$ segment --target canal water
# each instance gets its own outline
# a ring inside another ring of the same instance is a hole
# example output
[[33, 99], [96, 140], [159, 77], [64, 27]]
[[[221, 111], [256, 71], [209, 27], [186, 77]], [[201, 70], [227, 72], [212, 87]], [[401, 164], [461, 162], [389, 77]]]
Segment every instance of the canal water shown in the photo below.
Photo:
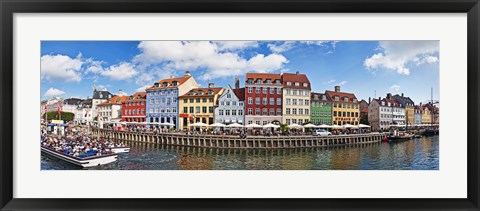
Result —
[[[184, 147], [164, 146], [156, 144], [130, 143], [131, 151], [127, 154], [121, 154], [116, 162], [106, 165], [89, 168], [87, 170], [439, 170], [439, 136], [425, 137], [395, 143], [375, 143], [323, 148], [289, 149], [259, 150], [217, 149]], [[81, 168], [57, 159], [41, 154], [41, 170], [68, 170]]]

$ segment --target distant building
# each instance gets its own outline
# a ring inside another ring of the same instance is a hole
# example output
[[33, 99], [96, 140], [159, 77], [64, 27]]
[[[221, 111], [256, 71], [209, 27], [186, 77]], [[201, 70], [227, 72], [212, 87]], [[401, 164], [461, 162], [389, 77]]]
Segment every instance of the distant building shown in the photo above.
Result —
[[371, 127], [371, 130], [376, 131], [384, 130], [388, 130], [392, 124], [393, 121], [392, 104], [385, 99], [381, 99], [380, 97], [377, 99], [373, 99], [370, 103], [368, 109], [368, 120]]
[[95, 88], [94, 89], [92, 97], [92, 112], [93, 118], [95, 118], [100, 115], [97, 114], [98, 110], [97, 105], [108, 101], [109, 99], [113, 97], [113, 94], [112, 94], [108, 91], [105, 89], [101, 91], [100, 91]]
[[255, 73], [246, 73], [245, 90], [245, 120], [246, 124], [250, 124], [255, 123], [261, 125], [265, 125], [274, 122], [282, 123], [282, 87], [283, 87], [281, 74]]
[[340, 92], [340, 86], [335, 86], [335, 91], [325, 91], [325, 94], [332, 100], [333, 104], [332, 110], [333, 114], [332, 118], [333, 124], [340, 125], [350, 124], [355, 125], [359, 125], [359, 103], [356, 97], [353, 93]]
[[369, 102], [366, 102], [365, 100], [361, 100], [359, 103], [360, 111], [360, 118], [359, 122], [361, 123], [364, 124], [368, 124], [368, 121], [362, 123], [362, 118], [366, 120], [364, 121], [368, 120], [368, 108], [370, 100], [371, 101], [369, 98]]
[[424, 105], [420, 105], [422, 110], [422, 116], [421, 123], [424, 124], [432, 124], [432, 113], [428, 106]]
[[146, 107], [146, 92], [138, 92], [130, 96], [128, 100], [124, 101], [122, 104], [122, 121], [125, 122], [145, 122], [146, 112], [145, 113]]
[[177, 78], [170, 77], [170, 78], [161, 80], [150, 87], [146, 89], [146, 104], [146, 118], [147, 122], [152, 123], [171, 123], [175, 125], [175, 128], [178, 128], [179, 124], [179, 97], [191, 90], [199, 87], [195, 79], [191, 75], [189, 71], [187, 71], [183, 77]]
[[122, 108], [122, 104], [130, 98], [129, 96], [113, 96], [108, 102], [104, 102], [97, 105], [99, 115], [98, 117], [99, 121], [108, 122], [112, 121], [119, 122], [121, 121]]
[[415, 121], [415, 105], [413, 101], [408, 97], [404, 97], [404, 95], [402, 92], [401, 95], [396, 95], [392, 96], [393, 99], [397, 101], [400, 105], [403, 105], [401, 107], [405, 109], [405, 120], [407, 125], [413, 125]]
[[215, 108], [215, 122], [225, 124], [227, 125], [233, 123], [244, 124], [244, 111], [245, 107], [244, 103], [245, 99], [245, 88], [240, 88], [236, 86], [234, 90], [230, 85], [226, 87], [222, 95], [218, 99], [218, 107]]
[[414, 113], [415, 113], [414, 116], [414, 125], [418, 125], [422, 124], [422, 116], [423, 108], [422, 110], [421, 106], [415, 106]]
[[395, 125], [406, 125], [405, 110], [405, 109], [401, 103], [400, 105], [400, 103], [391, 97], [393, 96], [389, 93], [388, 92], [387, 97], [385, 100], [391, 104], [392, 108], [392, 124]]
[[189, 129], [188, 126], [192, 123], [196, 123], [201, 122], [209, 125], [214, 123], [214, 119], [215, 107], [218, 106], [218, 99], [223, 93], [223, 88], [215, 88], [213, 83], [210, 83], [208, 88], [196, 88], [192, 89], [183, 95], [179, 97], [180, 118], [179, 128], [185, 129]]
[[323, 93], [316, 93], [312, 92], [311, 95], [311, 120], [312, 124], [319, 125], [324, 124], [328, 125], [332, 125], [332, 101], [328, 96]]
[[439, 107], [436, 105], [430, 102], [424, 106], [427, 106], [428, 107], [431, 113], [431, 123], [434, 124], [439, 124]]
[[75, 116], [74, 121], [78, 124], [84, 124], [88, 122], [92, 122], [93, 121], [92, 108], [92, 99], [87, 97], [88, 98], [80, 101], [82, 102], [80, 102], [75, 110]]
[[[296, 74], [286, 73], [281, 74], [282, 78], [283, 88], [283, 103], [282, 122], [288, 125], [297, 123], [301, 125], [306, 122], [310, 121], [310, 97], [311, 86], [310, 82], [308, 78], [305, 74], [300, 74], [297, 70]], [[262, 105], [266, 103], [271, 106], [276, 104], [276, 100], [281, 98], [275, 98], [274, 96], [262, 97]], [[271, 115], [275, 114], [275, 108], [269, 108], [267, 115]], [[270, 89], [267, 94], [274, 94], [276, 90]], [[265, 90], [262, 90], [262, 93], [265, 94]], [[262, 110], [262, 115], [266, 115], [265, 114]]]

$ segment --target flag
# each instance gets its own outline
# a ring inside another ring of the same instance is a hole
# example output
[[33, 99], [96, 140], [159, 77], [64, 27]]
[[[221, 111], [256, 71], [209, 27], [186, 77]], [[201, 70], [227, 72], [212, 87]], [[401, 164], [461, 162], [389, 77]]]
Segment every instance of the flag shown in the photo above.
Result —
[[58, 105], [57, 111], [59, 118], [61, 114], [61, 109], [63, 105], [62, 106], [63, 102], [61, 100], [60, 103]]

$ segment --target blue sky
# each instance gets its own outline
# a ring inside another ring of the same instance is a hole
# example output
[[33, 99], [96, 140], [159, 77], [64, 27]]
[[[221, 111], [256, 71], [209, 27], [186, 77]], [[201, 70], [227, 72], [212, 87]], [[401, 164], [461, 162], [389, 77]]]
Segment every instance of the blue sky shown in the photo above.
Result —
[[439, 41], [434, 41], [42, 41], [41, 46], [41, 87], [42, 99], [54, 97], [91, 97], [94, 85], [100, 89], [105, 88], [114, 94], [121, 91], [131, 94], [141, 90], [157, 81], [170, 76], [182, 76], [186, 70], [190, 71], [200, 85], [204, 86], [213, 81], [218, 88], [233, 84], [235, 77], [239, 77], [243, 83], [246, 72], [263, 72], [274, 73], [299, 71], [308, 75], [312, 85], [312, 91], [321, 92], [332, 90], [334, 85], [341, 85], [341, 91], [356, 93], [357, 98], [366, 100], [370, 97], [384, 97], [386, 93], [401, 94], [411, 97], [416, 103], [430, 100], [430, 88], [433, 87], [435, 100], [439, 100]]

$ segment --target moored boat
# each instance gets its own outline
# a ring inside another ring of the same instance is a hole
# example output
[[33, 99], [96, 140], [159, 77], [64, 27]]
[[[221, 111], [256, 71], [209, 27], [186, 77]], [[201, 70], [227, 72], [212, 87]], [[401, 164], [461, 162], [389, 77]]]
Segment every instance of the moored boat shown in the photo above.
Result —
[[129, 147], [114, 147], [109, 149], [114, 153], [127, 153], [131, 150], [130, 149]]
[[49, 155], [64, 161], [84, 168], [96, 166], [111, 163], [116, 161], [118, 156], [116, 153], [102, 155], [96, 156], [91, 156], [83, 158], [81, 158], [73, 156], [44, 147], [41, 147], [41, 152]]
[[396, 130], [392, 131], [388, 137], [388, 140], [391, 141], [397, 141], [408, 140], [415, 136], [413, 135], [415, 134], [411, 134], [404, 131], [402, 132]]

